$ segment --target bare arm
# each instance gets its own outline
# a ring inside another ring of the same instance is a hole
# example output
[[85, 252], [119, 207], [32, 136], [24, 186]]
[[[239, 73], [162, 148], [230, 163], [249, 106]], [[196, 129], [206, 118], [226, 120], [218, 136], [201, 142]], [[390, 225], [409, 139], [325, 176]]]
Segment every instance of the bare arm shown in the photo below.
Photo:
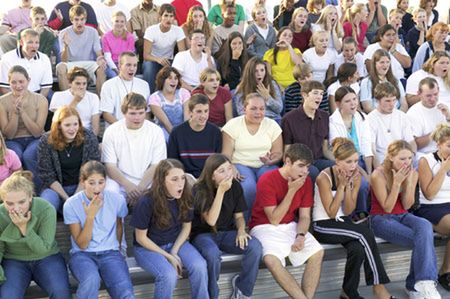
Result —
[[427, 200], [432, 201], [436, 195], [440, 190], [444, 181], [447, 172], [450, 165], [450, 159], [448, 159], [442, 163], [440, 168], [434, 177], [426, 159], [422, 157], [419, 161], [419, 165], [418, 170], [420, 187], [424, 195]]
[[418, 95], [406, 94], [406, 100], [409, 107], [410, 107], [420, 101], [420, 96]]
[[94, 133], [97, 137], [100, 131], [100, 115], [99, 113], [97, 114], [92, 115], [91, 120], [91, 125], [93, 133]]
[[87, 217], [83, 228], [81, 227], [80, 223], [70, 224], [69, 227], [71, 235], [73, 239], [79, 248], [83, 250], [87, 248], [92, 238], [92, 234], [94, 223], [94, 218]]
[[4, 109], [0, 105], [0, 128], [5, 138], [10, 139], [14, 138], [18, 128], [18, 125], [19, 115], [17, 111], [14, 111], [9, 113]]
[[233, 154], [234, 150], [234, 139], [231, 138], [226, 132], [222, 132], [222, 139], [223, 137], [222, 146], [222, 153], [230, 159], [232, 159]]
[[177, 238], [174, 243], [173, 248], [172, 246], [171, 252], [172, 254], [177, 255], [180, 248], [188, 238], [191, 230], [191, 222], [183, 222], [181, 231], [180, 232]]
[[150, 183], [152, 182], [156, 166], [155, 164], [151, 164], [144, 173], [142, 178], [140, 182], [139, 183], [138, 188], [142, 191], [146, 190]]
[[44, 131], [44, 128], [48, 112], [48, 101], [45, 99], [41, 99], [39, 102], [37, 117], [36, 121], [32, 120], [26, 112], [22, 108], [20, 115], [25, 126], [31, 134], [35, 137], [40, 137]]
[[156, 118], [162, 123], [164, 127], [167, 131], [170, 134], [173, 128], [173, 127], [164, 111], [162, 110], [161, 106], [155, 105], [149, 105], [150, 107], [150, 109]]
[[411, 57], [408, 55], [401, 54], [401, 53], [395, 50], [396, 51], [391, 51], [391, 53], [399, 62], [403, 68], [409, 68], [411, 65]]
[[59, 195], [63, 200], [64, 201], [68, 199], [69, 197], [68, 195], [63, 188], [60, 182], [56, 181], [52, 182], [49, 187]]
[[420, 137], [415, 137], [415, 141], [418, 149], [421, 149], [427, 146], [431, 141], [431, 133], [428, 134]]
[[115, 116], [111, 113], [107, 112], [102, 112], [102, 113], [104, 120], [110, 124], [112, 124], [116, 122], [117, 122], [117, 120]]
[[233, 118], [232, 104], [232, 100], [231, 100], [226, 103], [225, 103], [224, 107], [225, 111], [225, 116], [226, 122], [227, 122]]

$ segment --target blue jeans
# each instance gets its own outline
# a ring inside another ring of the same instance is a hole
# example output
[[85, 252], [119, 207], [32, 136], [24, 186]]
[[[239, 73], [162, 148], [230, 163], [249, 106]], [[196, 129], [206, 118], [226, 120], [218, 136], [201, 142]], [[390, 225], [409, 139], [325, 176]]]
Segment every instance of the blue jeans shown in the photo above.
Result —
[[410, 271], [406, 279], [406, 288], [413, 291], [415, 283], [422, 280], [431, 280], [435, 281], [437, 278], [437, 264], [434, 246], [434, 239], [432, 225], [428, 220], [416, 216], [410, 213], [405, 213], [396, 215], [392, 214], [382, 215], [372, 215], [371, 218], [372, 229], [375, 235], [391, 243], [407, 247], [412, 249], [412, 253], [410, 267]]
[[259, 168], [255, 168], [246, 166], [241, 164], [235, 164], [236, 167], [240, 174], [244, 176], [244, 179], [240, 182], [243, 189], [244, 197], [246, 201], [248, 210], [244, 213], [246, 222], [250, 219], [251, 215], [251, 211], [256, 197], [256, 185], [259, 178], [266, 172], [278, 168], [274, 165], [268, 166], [263, 166]]
[[[40, 197], [44, 199], [50, 203], [54, 207], [57, 212], [62, 213], [63, 201], [60, 197], [59, 194], [50, 188], [46, 188], [41, 192]], [[67, 195], [72, 196], [75, 192], [78, 186], [79, 185], [69, 185], [67, 186], [63, 186], [63, 188], [67, 194]]]
[[60, 253], [38, 260], [32, 261], [20, 261], [12, 259], [3, 259], [2, 264], [6, 280], [0, 287], [0, 298], [17, 299], [23, 298], [26, 290], [33, 279], [48, 295], [51, 298], [57, 299], [72, 298], [69, 283], [67, 269], [64, 259]]
[[150, 92], [152, 93], [156, 91], [155, 88], [156, 76], [159, 71], [159, 70], [163, 68], [164, 67], [156, 62], [150, 61], [144, 61], [142, 66], [143, 68], [143, 76], [144, 80], [148, 83], [150, 88]]
[[38, 175], [37, 166], [37, 150], [40, 139], [30, 136], [28, 137], [20, 137], [8, 140], [6, 140], [6, 146], [17, 154], [23, 164], [24, 168], [32, 172], [33, 174], [33, 181], [35, 185], [36, 190], [40, 190], [41, 182]]
[[107, 80], [108, 79], [110, 79], [115, 77], [119, 75], [108, 66], [107, 67], [105, 71]]
[[102, 278], [108, 292], [112, 298], [135, 298], [133, 292], [133, 288], [125, 258], [121, 255], [119, 251], [113, 250], [98, 252], [77, 252], [72, 255], [69, 262], [69, 266], [72, 273], [78, 282], [78, 286], [76, 296], [78, 298], [98, 298], [98, 292]]
[[314, 185], [315, 182], [317, 177], [321, 171], [325, 169], [334, 165], [335, 165], [335, 162], [334, 161], [323, 158], [324, 159], [318, 159], [313, 161], [313, 162], [309, 167], [309, 175], [311, 178]]
[[239, 290], [246, 296], [251, 296], [256, 280], [262, 255], [262, 248], [261, 244], [256, 238], [250, 239], [247, 247], [243, 250], [236, 246], [236, 231], [221, 231], [216, 234], [208, 233], [199, 234], [192, 242], [207, 262], [209, 280], [208, 285], [209, 295], [211, 299], [216, 299], [219, 295], [219, 288], [217, 282], [219, 278], [221, 267], [221, 258], [222, 252], [236, 254], [244, 254], [243, 258], [241, 262], [241, 271], [236, 284]]
[[[169, 261], [162, 255], [139, 246], [134, 246], [134, 254], [138, 265], [155, 277], [155, 281], [154, 298], [159, 299], [171, 299], [178, 279], [178, 275], [175, 269]], [[179, 248], [178, 255], [182, 261], [183, 267], [187, 270], [191, 286], [192, 298], [199, 299], [207, 298], [208, 294], [208, 286], [207, 266], [205, 261], [198, 251], [187, 241]], [[168, 252], [172, 249], [173, 243], [161, 246], [159, 247]]]
[[369, 182], [367, 180], [363, 175], [361, 178], [361, 184], [358, 193], [355, 211], [356, 213], [360, 212], [364, 212], [369, 213], [369, 204], [368, 199], [370, 188]]

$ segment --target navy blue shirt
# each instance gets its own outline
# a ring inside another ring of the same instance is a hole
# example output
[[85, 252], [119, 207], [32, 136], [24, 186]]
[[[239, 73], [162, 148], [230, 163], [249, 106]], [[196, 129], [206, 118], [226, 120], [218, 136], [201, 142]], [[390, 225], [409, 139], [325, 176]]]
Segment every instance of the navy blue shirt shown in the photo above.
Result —
[[[154, 201], [150, 196], [146, 195], [140, 199], [133, 211], [133, 216], [130, 224], [136, 228], [142, 230], [147, 230], [147, 237], [159, 246], [160, 246], [175, 242], [182, 228], [182, 222], [179, 218], [179, 210], [177, 200], [167, 200], [167, 201], [171, 216], [171, 224], [166, 228], [160, 229], [153, 223], [154, 207]], [[192, 221], [193, 215], [192, 209], [188, 216], [187, 222]], [[134, 244], [140, 247], [135, 238]]]
[[[69, 12], [70, 8], [74, 5], [69, 4], [69, 1], [59, 2], [55, 7], [55, 9], [60, 9], [63, 16], [62, 24], [60, 28], [58, 28], [58, 30], [62, 30], [72, 25], [71, 20], [70, 22]], [[96, 15], [92, 7], [92, 6], [87, 3], [83, 2], [79, 2], [81, 6], [86, 9], [87, 14], [86, 25], [91, 25], [97, 28], [98, 24], [96, 17]], [[56, 14], [54, 10], [52, 10], [49, 20], [49, 21], [53, 20], [57, 18]]]

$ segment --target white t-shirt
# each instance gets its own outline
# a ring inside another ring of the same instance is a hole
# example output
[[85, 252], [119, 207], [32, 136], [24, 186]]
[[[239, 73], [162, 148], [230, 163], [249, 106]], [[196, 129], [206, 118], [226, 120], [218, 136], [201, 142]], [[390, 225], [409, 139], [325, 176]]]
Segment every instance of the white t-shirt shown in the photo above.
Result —
[[143, 125], [140, 129], [132, 130], [126, 128], [125, 118], [109, 126], [104, 132], [102, 144], [102, 162], [107, 163], [115, 164], [126, 178], [135, 184], [139, 184], [142, 178], [144, 173], [150, 165], [154, 165], [166, 158], [166, 144], [163, 132], [161, 128], [152, 122], [145, 120]]
[[[91, 120], [93, 115], [100, 114], [100, 102], [98, 96], [92, 92], [86, 91], [84, 98], [77, 104], [76, 109], [80, 115], [82, 121], [83, 127], [91, 130], [92, 128]], [[73, 100], [73, 96], [69, 89], [61, 92], [55, 92], [51, 100], [49, 107], [50, 111], [54, 112], [60, 107], [65, 105], [69, 105]]]
[[411, 74], [407, 81], [406, 90], [406, 94], [417, 95], [419, 88], [419, 84], [421, 80], [427, 77], [433, 78], [437, 81], [439, 88], [439, 101], [450, 107], [450, 88], [446, 86], [442, 78], [429, 73], [421, 69]]
[[[337, 89], [342, 86], [339, 81], [337, 81], [335, 82], [329, 86], [327, 90], [328, 96], [334, 96]], [[356, 95], [358, 95], [360, 90], [360, 87], [358, 82], [354, 82], [350, 87], [355, 91]]]
[[149, 27], [145, 30], [144, 39], [148, 40], [152, 42], [152, 55], [159, 57], [163, 57], [169, 59], [173, 59], [175, 45], [176, 43], [185, 39], [184, 31], [178, 26], [172, 25], [169, 31], [163, 33], [160, 29], [160, 24], [156, 24]]
[[[420, 205], [430, 205], [448, 203], [450, 202], [450, 176], [446, 175], [440, 188], [431, 201], [426, 198], [423, 193], [420, 187]], [[427, 160], [429, 166], [432, 173], [433, 177], [435, 177], [441, 167], [441, 162], [434, 157], [433, 153], [430, 153], [423, 156], [423, 158]]]
[[120, 78], [120, 76], [118, 76], [106, 81], [103, 85], [101, 91], [101, 95], [100, 110], [103, 112], [107, 112], [113, 114], [116, 119], [119, 120], [123, 118], [123, 115], [121, 111], [121, 105], [123, 100], [126, 95], [132, 91], [141, 94], [144, 98], [148, 99], [150, 92], [149, 86], [147, 82], [141, 79], [135, 77], [132, 81], [127, 81]]
[[388, 145], [393, 141], [401, 139], [410, 142], [414, 140], [411, 124], [407, 115], [400, 110], [394, 109], [393, 113], [387, 115], [381, 113], [376, 109], [368, 114], [367, 119], [375, 146], [375, 153], [380, 163], [384, 160]]
[[95, 13], [100, 29], [105, 33], [113, 29], [112, 16], [114, 12], [120, 11], [124, 13], [126, 17], [126, 20], [129, 21], [131, 17], [129, 9], [123, 4], [121, 3], [116, 3], [116, 4], [112, 6], [108, 6], [103, 3], [98, 3], [95, 8]]
[[184, 82], [192, 86], [196, 86], [200, 84], [200, 74], [204, 69], [208, 67], [207, 54], [202, 52], [202, 57], [200, 62], [196, 62], [191, 55], [190, 50], [188, 50], [177, 53], [173, 61], [172, 66], [177, 69], [180, 73]]
[[[391, 66], [393, 74], [396, 78], [400, 80], [400, 79], [404, 78], [404, 69], [398, 60], [389, 52], [391, 62]], [[382, 49], [379, 43], [377, 42], [378, 43], [371, 44], [367, 47], [364, 53], [364, 61], [369, 60], [371, 60], [373, 55], [376, 50], [381, 49]], [[397, 43], [396, 45], [396, 49], [400, 54], [409, 56], [409, 55], [406, 50], [401, 44]]]
[[[363, 56], [363, 55], [359, 52], [355, 54], [355, 60], [357, 67], [358, 73], [360, 77], [365, 77], [367, 76], [367, 72]], [[337, 55], [335, 63], [334, 74], [336, 76], [337, 76], [337, 72], [340, 66], [344, 63], [345, 63], [345, 59], [342, 53], [338, 55]]]
[[312, 67], [312, 72], [313, 80], [315, 80], [323, 83], [326, 77], [326, 73], [330, 65], [334, 64], [335, 60], [336, 60], [337, 54], [334, 50], [328, 48], [323, 56], [318, 56], [314, 47], [313, 47], [303, 52], [303, 60], [307, 63]]
[[266, 40], [268, 35], [269, 29], [269, 24], [266, 29], [259, 27], [257, 24], [256, 27], [258, 31], [264, 39], [265, 40]]
[[[427, 108], [423, 106], [422, 102], [419, 102], [410, 107], [406, 114], [409, 117], [412, 128], [413, 136], [416, 137], [421, 137], [426, 135], [432, 133], [438, 124], [447, 122], [445, 117], [442, 113], [437, 107], [431, 108]], [[424, 148], [418, 149], [418, 153], [424, 154], [433, 152], [437, 150], [436, 142], [432, 141]]]

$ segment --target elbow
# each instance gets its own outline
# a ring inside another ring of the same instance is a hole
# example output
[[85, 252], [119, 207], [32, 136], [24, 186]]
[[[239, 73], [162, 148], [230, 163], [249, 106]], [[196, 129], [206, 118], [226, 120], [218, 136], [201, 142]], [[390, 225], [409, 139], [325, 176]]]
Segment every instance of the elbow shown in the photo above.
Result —
[[89, 242], [79, 241], [81, 240], [76, 240], [76, 243], [78, 247], [82, 250], [86, 250], [89, 244]]

